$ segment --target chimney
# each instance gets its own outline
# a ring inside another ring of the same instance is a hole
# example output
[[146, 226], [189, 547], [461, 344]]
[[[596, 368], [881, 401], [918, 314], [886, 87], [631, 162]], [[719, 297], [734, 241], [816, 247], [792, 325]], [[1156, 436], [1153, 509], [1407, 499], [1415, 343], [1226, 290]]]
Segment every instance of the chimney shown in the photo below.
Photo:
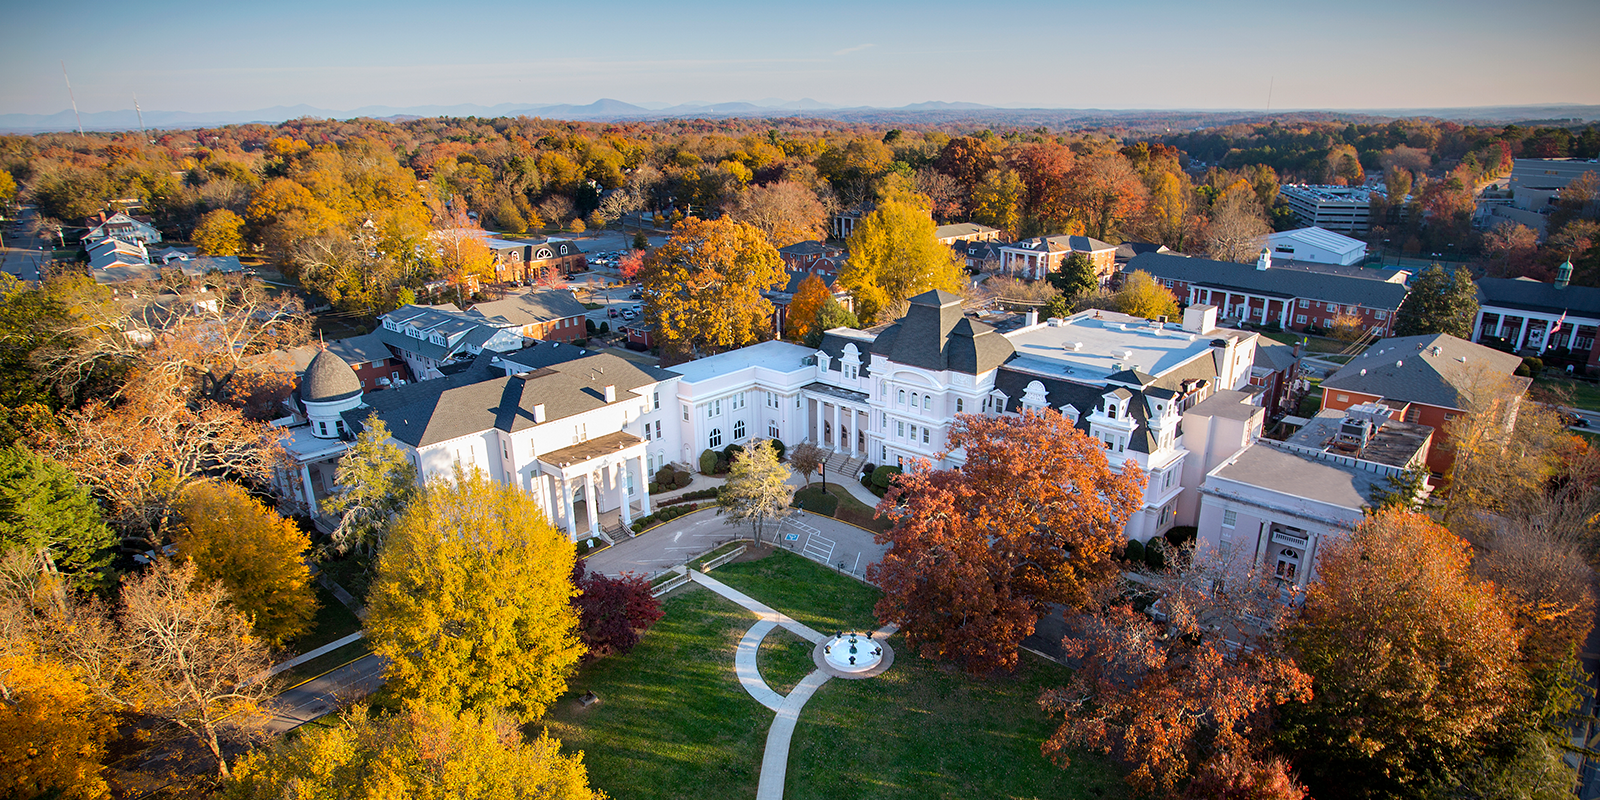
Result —
[[1263, 248], [1260, 253], [1255, 267], [1259, 271], [1264, 271], [1270, 269], [1271, 265], [1271, 254], [1267, 248]]
[[539, 424], [545, 422], [547, 417], [545, 404], [541, 403], [533, 406], [533, 411], [534, 423]]
[[616, 401], [616, 385], [607, 385], [604, 389], [604, 397], [606, 403], [612, 403]]
[[1573, 266], [1569, 258], [1558, 267], [1556, 279], [1553, 287], [1559, 290], [1563, 290], [1568, 287], [1573, 270]]
[[1036, 310], [1029, 310], [1026, 314], [1026, 326], [1033, 326], [1038, 324], [1039, 316], [1039, 312]]
[[1183, 322], [1183, 330], [1194, 334], [1205, 334], [1216, 328], [1217, 307], [1213, 305], [1196, 304], [1188, 306], [1184, 311]]

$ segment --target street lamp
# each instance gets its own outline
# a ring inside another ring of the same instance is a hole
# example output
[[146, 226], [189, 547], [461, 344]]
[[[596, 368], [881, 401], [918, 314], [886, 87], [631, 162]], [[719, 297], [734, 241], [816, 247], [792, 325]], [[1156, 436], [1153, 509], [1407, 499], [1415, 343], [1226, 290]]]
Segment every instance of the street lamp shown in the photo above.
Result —
[[823, 461], [820, 466], [821, 467], [822, 485], [823, 491], [827, 492], [826, 473], [826, 461]]

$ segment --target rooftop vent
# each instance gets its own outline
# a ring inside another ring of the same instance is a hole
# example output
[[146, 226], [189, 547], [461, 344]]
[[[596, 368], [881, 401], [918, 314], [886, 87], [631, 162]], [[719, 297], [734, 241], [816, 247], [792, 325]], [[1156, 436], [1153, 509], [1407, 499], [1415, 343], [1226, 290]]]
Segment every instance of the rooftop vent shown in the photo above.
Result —
[[534, 423], [538, 424], [546, 421], [546, 407], [543, 403], [534, 405], [533, 410]]
[[1437, 356], [1442, 355], [1442, 348], [1439, 346], [1433, 346], [1430, 351], [1432, 355]]
[[1080, 341], [1076, 342], [1073, 342], [1066, 346], [1067, 349], [1073, 352], [1081, 352], [1084, 347], [1084, 343]]

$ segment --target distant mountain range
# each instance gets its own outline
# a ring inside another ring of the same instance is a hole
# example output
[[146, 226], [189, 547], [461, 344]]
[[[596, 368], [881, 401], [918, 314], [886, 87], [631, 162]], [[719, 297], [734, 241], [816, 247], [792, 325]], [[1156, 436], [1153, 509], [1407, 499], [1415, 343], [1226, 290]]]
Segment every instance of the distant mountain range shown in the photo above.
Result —
[[[792, 101], [768, 98], [753, 102], [659, 104], [633, 104], [606, 98], [587, 104], [537, 105], [506, 103], [490, 106], [469, 104], [402, 107], [370, 106], [348, 110], [328, 110], [307, 105], [281, 106], [250, 111], [213, 112], [148, 111], [142, 117], [146, 129], [182, 129], [251, 123], [273, 124], [302, 117], [341, 119], [366, 117], [392, 120], [442, 116], [510, 117], [523, 116], [592, 121], [649, 120], [671, 118], [725, 118], [802, 117], [882, 124], [935, 124], [957, 122], [1000, 125], [1186, 127], [1266, 120], [1267, 113], [1250, 110], [1134, 110], [1002, 108], [973, 103], [930, 101], [894, 108], [834, 106], [808, 98]], [[1367, 121], [1403, 117], [1431, 117], [1466, 122], [1500, 123], [1600, 120], [1600, 105], [1537, 105], [1434, 109], [1310, 110], [1274, 112], [1272, 117]], [[76, 130], [78, 123], [72, 110], [50, 114], [0, 114], [0, 132], [27, 133]], [[107, 131], [135, 130], [141, 123], [134, 109], [82, 114], [84, 130]]]

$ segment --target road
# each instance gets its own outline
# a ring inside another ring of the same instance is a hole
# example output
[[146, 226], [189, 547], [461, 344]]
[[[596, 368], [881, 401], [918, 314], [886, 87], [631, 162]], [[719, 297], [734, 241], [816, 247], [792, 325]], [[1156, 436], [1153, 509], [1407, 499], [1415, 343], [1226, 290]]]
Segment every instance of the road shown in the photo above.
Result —
[[4, 235], [5, 248], [0, 248], [0, 269], [23, 280], [36, 281], [40, 279], [40, 269], [50, 258], [50, 250], [40, 249], [48, 245], [47, 239], [35, 236], [27, 231], [38, 212], [34, 207], [24, 207], [15, 224], [8, 223]]
[[272, 698], [266, 705], [274, 713], [267, 725], [269, 731], [280, 734], [340, 708], [375, 691], [383, 682], [382, 674], [385, 662], [380, 656], [370, 654], [291, 688]]

